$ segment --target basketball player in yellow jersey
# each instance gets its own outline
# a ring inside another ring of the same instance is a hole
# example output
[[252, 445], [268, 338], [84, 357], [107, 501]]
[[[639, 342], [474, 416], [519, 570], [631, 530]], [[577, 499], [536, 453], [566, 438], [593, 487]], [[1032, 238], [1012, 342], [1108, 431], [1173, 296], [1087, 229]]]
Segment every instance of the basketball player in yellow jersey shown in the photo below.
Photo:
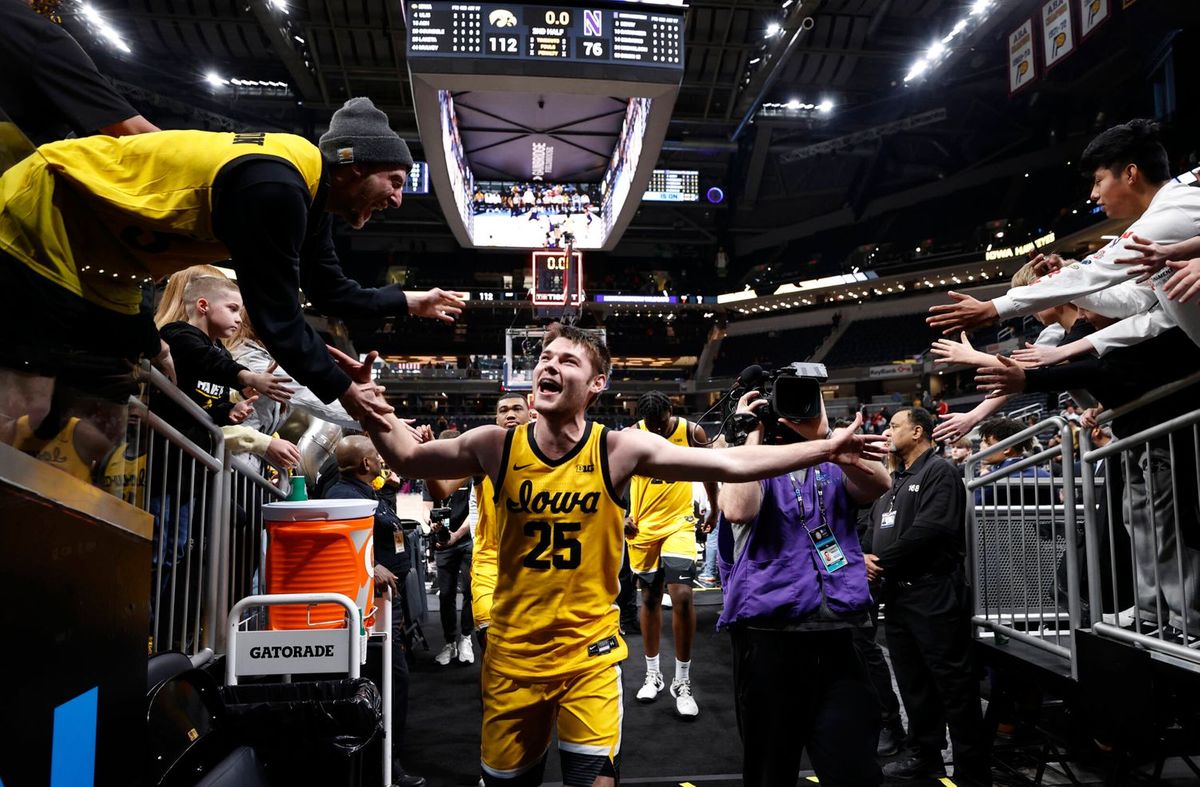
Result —
[[[764, 479], [829, 460], [867, 467], [867, 461], [883, 459], [882, 437], [855, 434], [862, 418], [826, 439], [783, 446], [746, 446], [719, 451], [677, 446], [638, 429], [613, 432], [585, 419], [586, 408], [606, 389], [610, 364], [608, 349], [596, 336], [570, 326], [551, 325], [533, 376], [537, 420], [511, 430], [490, 426], [470, 430], [455, 440], [419, 443], [414, 429], [390, 415], [387, 429], [372, 420], [363, 423], [391, 467], [405, 475], [451, 478], [487, 473], [496, 490], [498, 571], [482, 677], [483, 713], [481, 764], [486, 785], [540, 785], [545, 756], [557, 725], [564, 782], [568, 787], [610, 787], [615, 784], [621, 739], [621, 685], [617, 663], [627, 655], [614, 603], [623, 553], [624, 491], [634, 474], [663, 479], [737, 482]], [[371, 369], [347, 355], [332, 352], [356, 383], [370, 378]]]
[[[676, 661], [670, 692], [675, 699], [677, 713], [684, 718], [694, 718], [699, 713], [690, 682], [691, 651], [696, 629], [696, 615], [693, 601], [696, 549], [693, 491], [691, 482], [672, 482], [635, 475], [630, 483], [629, 516], [626, 522], [630, 567], [642, 590], [640, 618], [647, 668], [645, 680], [637, 695], [639, 702], [652, 703], [664, 687], [659, 655], [664, 585], [671, 599], [673, 636]], [[675, 445], [686, 446], [705, 445], [708, 437], [700, 426], [673, 415], [669, 398], [661, 392], [652, 391], [640, 396], [637, 405], [638, 422], [634, 427], [663, 437]], [[710, 504], [710, 512], [704, 526], [706, 534], [716, 523], [716, 506]], [[717, 483], [705, 482], [705, 490], [710, 501], [716, 502]]]
[[[494, 487], [490, 477], [485, 474], [478, 477], [474, 489], [478, 507], [478, 516], [471, 567], [472, 587], [472, 610], [477, 630], [477, 636], [482, 653], [486, 650], [486, 634], [491, 621], [491, 612], [497, 579], [497, 516]], [[501, 396], [496, 405], [496, 424], [506, 429], [515, 429], [529, 422], [530, 414], [525, 397], [519, 394]]]

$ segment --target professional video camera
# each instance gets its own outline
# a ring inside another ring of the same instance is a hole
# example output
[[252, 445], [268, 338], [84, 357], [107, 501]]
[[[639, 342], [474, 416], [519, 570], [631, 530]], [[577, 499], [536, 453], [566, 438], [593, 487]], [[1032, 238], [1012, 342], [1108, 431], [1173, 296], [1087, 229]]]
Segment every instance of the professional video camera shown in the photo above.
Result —
[[450, 521], [452, 514], [452, 509], [450, 506], [435, 507], [430, 510], [430, 516], [431, 524], [441, 525], [433, 530], [435, 540], [440, 544], [447, 544], [451, 536]]
[[[791, 430], [778, 424], [780, 417], [795, 423], [820, 418], [822, 410], [820, 383], [829, 378], [825, 366], [819, 363], [795, 362], [775, 371], [769, 371], [756, 364], [748, 367], [740, 374], [728, 399], [724, 433], [729, 445], [742, 445], [760, 421], [764, 428], [763, 442], [767, 444], [781, 444], [795, 442], [800, 438]], [[738, 397], [751, 390], [758, 390], [768, 403], [758, 409], [756, 415], [734, 413]]]

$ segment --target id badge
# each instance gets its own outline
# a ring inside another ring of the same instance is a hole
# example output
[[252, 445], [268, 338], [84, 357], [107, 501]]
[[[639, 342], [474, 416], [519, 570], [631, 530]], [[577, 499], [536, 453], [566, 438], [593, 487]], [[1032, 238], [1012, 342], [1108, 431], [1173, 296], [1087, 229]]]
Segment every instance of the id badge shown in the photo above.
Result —
[[880, 526], [883, 529], [888, 529], [894, 527], [896, 518], [896, 511], [886, 511], [882, 516]]
[[403, 529], [399, 528], [395, 528], [393, 533], [394, 541], [394, 550], [397, 555], [401, 554], [405, 552], [405, 535]]
[[831, 530], [828, 526], [823, 525], [808, 533], [827, 572], [832, 573], [846, 566], [847, 562], [842, 550]]

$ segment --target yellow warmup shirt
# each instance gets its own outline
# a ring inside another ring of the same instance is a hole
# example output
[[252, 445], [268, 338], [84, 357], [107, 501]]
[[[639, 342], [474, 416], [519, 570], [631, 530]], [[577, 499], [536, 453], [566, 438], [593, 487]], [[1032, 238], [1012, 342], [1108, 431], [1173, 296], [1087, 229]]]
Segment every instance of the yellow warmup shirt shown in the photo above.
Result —
[[17, 419], [13, 446], [17, 449], [57, 468], [82, 481], [90, 483], [92, 479], [92, 467], [82, 459], [74, 443], [74, 433], [80, 421], [79, 417], [70, 417], [64, 427], [53, 438], [43, 439], [36, 436], [29, 424], [29, 416], [23, 415]]
[[512, 429], [507, 436], [496, 492], [498, 566], [487, 652], [489, 668], [511, 679], [554, 681], [624, 660], [628, 650], [619, 635], [619, 614], [614, 602], [619, 589], [618, 576], [622, 562], [624, 503], [614, 489], [608, 472], [606, 428], [588, 421], [580, 442], [563, 457], [552, 461], [539, 450], [533, 439], [534, 423]]
[[475, 486], [478, 515], [474, 537], [471, 570], [472, 613], [476, 628], [489, 625], [497, 574], [497, 552], [495, 494], [492, 480], [485, 475], [480, 483]]
[[57, 285], [102, 307], [125, 314], [136, 314], [142, 300], [138, 286], [144, 278], [158, 278], [196, 264], [217, 262], [229, 258], [229, 251], [212, 233], [212, 184], [221, 170], [235, 160], [252, 157], [281, 159], [295, 166], [315, 199], [323, 166], [319, 148], [301, 137], [288, 134], [166, 131], [115, 138], [102, 135], [48, 143], [0, 175], [0, 249]]
[[[642, 541], [663, 538], [679, 530], [682, 525], [694, 522], [693, 491], [692, 482], [671, 482], [634, 475], [630, 484], [630, 513], [638, 527], [637, 540]], [[686, 447], [691, 445], [689, 431], [692, 427], [684, 418], [676, 418], [676, 425], [666, 439], [674, 444]], [[647, 431], [644, 421], [638, 421], [636, 428]]]

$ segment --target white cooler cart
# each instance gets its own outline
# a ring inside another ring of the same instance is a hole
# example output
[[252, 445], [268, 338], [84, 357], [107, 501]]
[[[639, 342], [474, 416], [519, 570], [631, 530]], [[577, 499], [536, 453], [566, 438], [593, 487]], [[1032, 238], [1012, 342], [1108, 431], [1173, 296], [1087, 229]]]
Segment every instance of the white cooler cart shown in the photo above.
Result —
[[[280, 675], [286, 682], [294, 674], [340, 674], [352, 679], [360, 678], [362, 664], [366, 662], [368, 637], [383, 640], [382, 659], [383, 755], [382, 770], [384, 787], [391, 785], [392, 769], [391, 748], [392, 728], [392, 617], [391, 590], [386, 590], [375, 616], [373, 631], [365, 631], [361, 605], [370, 605], [370, 589], [365, 596], [360, 590], [357, 600], [338, 592], [280, 593], [248, 596], [238, 601], [230, 611], [227, 622], [226, 684], [237, 685], [241, 676]], [[251, 608], [302, 604], [308, 607], [307, 628], [279, 630], [250, 630], [244, 616]], [[304, 521], [333, 511], [349, 511], [350, 501], [337, 500], [271, 504], [265, 508], [293, 509], [290, 513], [274, 511], [276, 520]], [[343, 619], [330, 622], [311, 621], [312, 610], [317, 604], [342, 606], [344, 613]], [[366, 501], [359, 500], [357, 508], [361, 509]], [[373, 557], [373, 544], [366, 554]]]

